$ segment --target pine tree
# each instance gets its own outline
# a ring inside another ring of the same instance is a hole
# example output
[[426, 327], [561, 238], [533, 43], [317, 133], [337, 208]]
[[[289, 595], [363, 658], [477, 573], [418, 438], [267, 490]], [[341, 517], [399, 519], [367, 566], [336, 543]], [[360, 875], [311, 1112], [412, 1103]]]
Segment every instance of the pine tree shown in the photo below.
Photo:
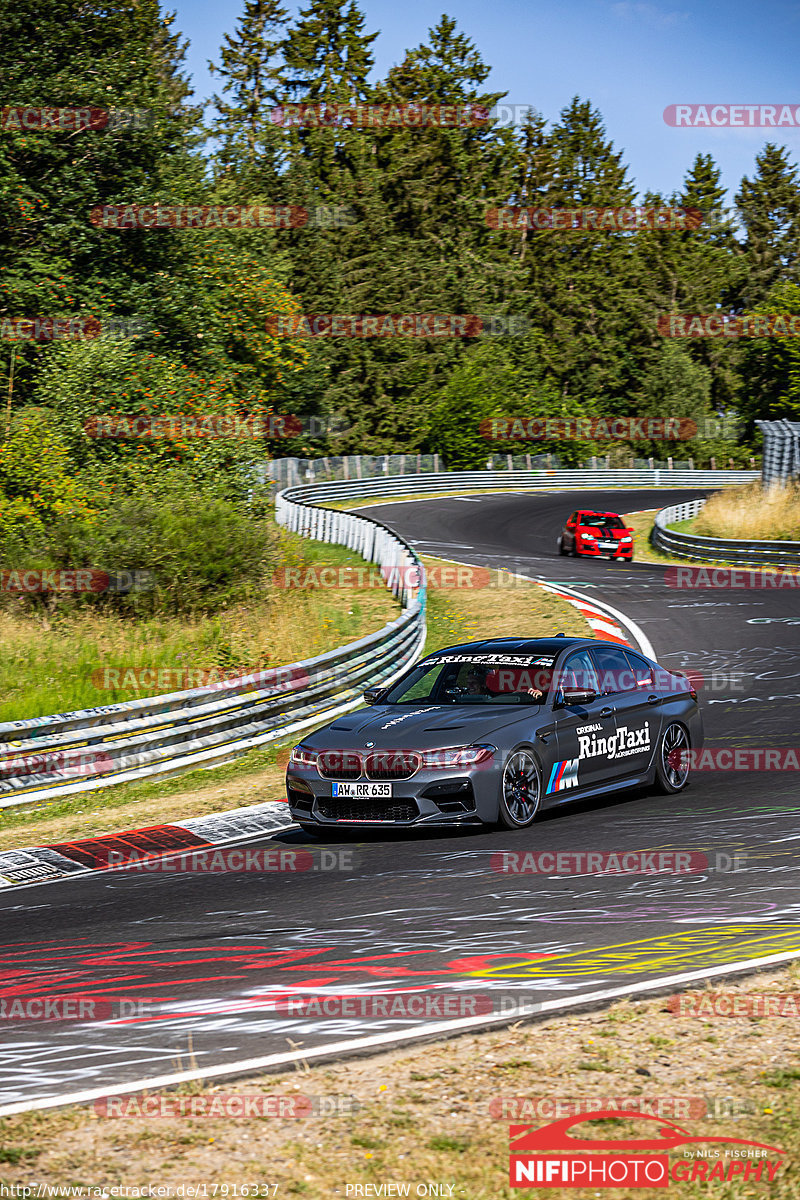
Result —
[[217, 172], [223, 176], [232, 176], [237, 185], [266, 196], [278, 197], [282, 137], [271, 110], [279, 106], [281, 98], [283, 61], [281, 53], [289, 14], [277, 0], [246, 0], [244, 11], [233, 36], [227, 33], [220, 54], [220, 66], [209, 63], [210, 70], [224, 79], [222, 96], [214, 95], [213, 102], [219, 115], [213, 123], [211, 133], [221, 141], [214, 155]]
[[765, 299], [775, 284], [785, 281], [800, 282], [800, 195], [797, 167], [788, 161], [788, 151], [769, 142], [756, 159], [756, 173], [753, 179], [744, 178], [735, 202], [745, 230], [745, 254], [747, 262], [747, 277], [740, 291], [741, 304], [747, 312]]
[[[527, 287], [531, 316], [544, 335], [547, 371], [564, 398], [576, 398], [592, 412], [602, 398], [606, 412], [629, 411], [626, 398], [635, 374], [635, 349], [646, 340], [646, 320], [633, 265], [636, 234], [578, 229], [570, 231], [529, 231], [526, 255]], [[537, 190], [537, 206], [565, 209], [630, 206], [635, 193], [620, 155], [608, 138], [599, 113], [577, 96], [564, 110], [539, 151], [539, 160], [547, 166]]]

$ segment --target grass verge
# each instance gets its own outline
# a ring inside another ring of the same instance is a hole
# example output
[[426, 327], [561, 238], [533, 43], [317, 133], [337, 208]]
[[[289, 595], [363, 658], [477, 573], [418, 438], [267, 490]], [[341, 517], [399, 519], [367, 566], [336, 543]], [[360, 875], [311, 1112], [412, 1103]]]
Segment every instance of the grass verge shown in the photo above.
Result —
[[[255, 750], [226, 765], [186, 773], [169, 780], [144, 781], [118, 785], [83, 794], [0, 810], [0, 850], [53, 843], [78, 837], [89, 837], [129, 828], [144, 827], [283, 798], [285, 758], [281, 745]], [[568, 635], [586, 636], [590, 631], [583, 617], [570, 605], [533, 584], [515, 579], [506, 572], [478, 572], [475, 577], [490, 586], [429, 589], [426, 652], [489, 634], [496, 636], [549, 636], [561, 631]], [[382, 597], [390, 610], [384, 619], [394, 616], [390, 595], [383, 589], [369, 589], [365, 596]], [[443, 566], [443, 560], [422, 557], [427, 568]], [[340, 594], [342, 603], [353, 604], [352, 589]], [[461, 582], [474, 578], [467, 572]], [[297, 658], [309, 656], [300, 649]]]
[[655, 563], [659, 565], [666, 565], [673, 564], [686, 565], [686, 560], [664, 553], [651, 543], [650, 538], [654, 526], [656, 513], [661, 509], [655, 509], [632, 513], [622, 514], [625, 524], [634, 529], [634, 561]]
[[[508, 1184], [509, 1121], [515, 1119], [540, 1127], [555, 1118], [545, 1110], [514, 1118], [502, 1103], [513, 1097], [537, 1101], [593, 1100], [608, 1108], [636, 1104], [710, 1141], [699, 1146], [700, 1154], [726, 1149], [713, 1138], [743, 1138], [778, 1147], [787, 1155], [773, 1183], [676, 1182], [657, 1194], [676, 1198], [724, 1200], [750, 1196], [794, 1200], [800, 1198], [800, 1057], [794, 1018], [703, 1018], [672, 1015], [664, 998], [619, 1002], [597, 1013], [561, 1017], [335, 1064], [229, 1083], [185, 1085], [176, 1092], [353, 1097], [360, 1107], [346, 1115], [291, 1120], [274, 1118], [104, 1118], [85, 1106], [0, 1120], [0, 1180], [6, 1184], [39, 1180], [51, 1185], [158, 1185], [175, 1189], [189, 1181], [241, 1187], [260, 1182], [271, 1184], [269, 1194], [323, 1198], [387, 1194], [385, 1184], [409, 1183], [412, 1198], [420, 1184], [439, 1183], [449, 1187], [438, 1194], [461, 1200], [494, 1200], [520, 1194]], [[714, 990], [743, 994], [798, 991], [800, 972], [794, 963], [788, 969], [730, 983], [716, 982]], [[576, 1136], [635, 1137], [654, 1136], [654, 1124], [632, 1119], [603, 1125], [602, 1134], [584, 1125]], [[632, 1189], [550, 1189], [546, 1193], [557, 1200], [601, 1195], [609, 1200], [630, 1200]], [[671, 1152], [672, 1162], [699, 1153], [691, 1144]], [[700, 1164], [708, 1172], [718, 1159]], [[693, 1115], [705, 1101], [705, 1116]]]

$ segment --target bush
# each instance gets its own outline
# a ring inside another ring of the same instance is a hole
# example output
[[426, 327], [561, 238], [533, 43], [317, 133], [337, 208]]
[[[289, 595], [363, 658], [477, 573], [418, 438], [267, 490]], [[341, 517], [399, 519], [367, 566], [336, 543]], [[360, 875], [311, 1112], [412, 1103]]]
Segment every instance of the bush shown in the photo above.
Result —
[[15, 566], [20, 556], [45, 553], [48, 530], [57, 520], [78, 518], [88, 524], [97, 518], [97, 502], [90, 489], [76, 478], [66, 443], [48, 415], [32, 408], [16, 415], [6, 439], [0, 442], [0, 551], [5, 564]]
[[[268, 507], [261, 501], [256, 509], [225, 495], [223, 485], [204, 484], [177, 467], [158, 474], [151, 471], [126, 471], [126, 486], [108, 484], [108, 490], [98, 489], [94, 508], [87, 501], [87, 475], [70, 482], [71, 492], [52, 465], [49, 493], [0, 498], [0, 550], [5, 565], [18, 571], [92, 569], [143, 574], [148, 583], [140, 590], [75, 594], [63, 592], [31, 593], [22, 602], [33, 608], [43, 604], [50, 610], [92, 606], [143, 615], [162, 613], [189, 615], [215, 610], [257, 594], [262, 597], [269, 564], [274, 560], [277, 535]], [[6, 484], [21, 473], [22, 459], [5, 443], [0, 446], [15, 468], [4, 475]], [[20, 604], [18, 592], [0, 593], [5, 603]], [[4, 479], [0, 456], [0, 487]]]
[[110, 571], [150, 573], [152, 586], [126, 595], [107, 595], [106, 602], [139, 613], [194, 614], [219, 609], [262, 591], [276, 540], [272, 524], [266, 517], [256, 518], [245, 508], [209, 490], [199, 491], [195, 482], [174, 471], [154, 489], [152, 481], [129, 494], [119, 494], [112, 499], [99, 525], [63, 525], [56, 533], [70, 566], [95, 566]]

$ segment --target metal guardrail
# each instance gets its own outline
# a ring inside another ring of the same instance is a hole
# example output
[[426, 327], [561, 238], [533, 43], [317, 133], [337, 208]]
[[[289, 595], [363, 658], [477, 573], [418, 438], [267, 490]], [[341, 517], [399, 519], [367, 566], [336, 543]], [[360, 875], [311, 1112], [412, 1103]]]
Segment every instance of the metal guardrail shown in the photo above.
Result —
[[[434, 495], [470, 490], [519, 491], [578, 487], [711, 486], [757, 479], [757, 471], [643, 470], [585, 469], [581, 470], [458, 471], [334, 482], [285, 490], [276, 497], [276, 520], [301, 535], [346, 546], [380, 567], [390, 589], [403, 603], [402, 615], [372, 635], [315, 658], [217, 685], [90, 709], [0, 724], [0, 808], [87, 791], [147, 777], [160, 777], [218, 763], [255, 747], [287, 736], [357, 706], [365, 687], [390, 682], [420, 655], [425, 640], [425, 575], [415, 552], [387, 527], [369, 517], [318, 507], [336, 500], [415, 493]], [[421, 586], [415, 587], [413, 567]]]
[[0, 724], [0, 808], [90, 790], [147, 777], [160, 777], [210, 765], [315, 724], [359, 705], [365, 687], [389, 683], [419, 656], [425, 641], [425, 573], [414, 551], [389, 529], [368, 517], [316, 508], [281, 495], [276, 502], [276, 520], [306, 536], [346, 546], [379, 567], [391, 591], [404, 604], [401, 616], [369, 636], [314, 658], [211, 686], [80, 711]]
[[700, 499], [662, 509], [656, 516], [652, 536], [653, 543], [660, 549], [679, 557], [706, 562], [723, 562], [745, 567], [800, 566], [800, 542], [771, 540], [745, 542], [735, 539], [726, 539], [697, 535], [671, 529], [669, 525], [695, 517], [705, 504], [705, 500]]
[[448, 472], [373, 478], [299, 486], [282, 493], [298, 501], [322, 504], [335, 501], [370, 497], [412, 494], [443, 494], [468, 490], [517, 491], [583, 487], [716, 487], [753, 481], [760, 477], [760, 472], [751, 470], [692, 470], [587, 468], [579, 469], [497, 471], [481, 470]]

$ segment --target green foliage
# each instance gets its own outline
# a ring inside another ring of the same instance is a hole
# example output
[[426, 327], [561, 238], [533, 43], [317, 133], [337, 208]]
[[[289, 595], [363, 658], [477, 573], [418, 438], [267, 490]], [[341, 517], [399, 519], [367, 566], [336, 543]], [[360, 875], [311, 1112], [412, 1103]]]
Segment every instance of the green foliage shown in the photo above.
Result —
[[[102, 509], [94, 509], [56, 478], [51, 486], [54, 496], [44, 517], [35, 507], [29, 526], [21, 524], [26, 499], [17, 500], [3, 533], [2, 556], [16, 571], [87, 568], [111, 572], [126, 572], [138, 582], [134, 590], [78, 594], [54, 592], [25, 596], [24, 602], [35, 608], [43, 604], [50, 610], [92, 606], [143, 616], [153, 614], [191, 615], [208, 612], [263, 593], [267, 569], [274, 558], [274, 527], [268, 515], [249, 510], [240, 500], [225, 497], [220, 486], [200, 485], [197, 478], [175, 467], [169, 471], [123, 473], [124, 487], [117, 476], [102, 499]], [[17, 604], [18, 600], [8, 593], [4, 602]]]
[[[746, 348], [743, 367], [744, 385], [741, 408], [743, 415], [751, 424], [756, 418], [800, 420], [800, 343], [796, 337], [775, 337], [750, 339]], [[799, 316], [800, 312], [800, 284], [785, 282], [775, 286], [765, 300], [755, 308], [755, 312]]]
[[[554, 448], [554, 442], [518, 442], [496, 439], [491, 422], [517, 417], [528, 418], [562, 418], [588, 415], [586, 407], [559, 396], [553, 385], [547, 382], [536, 355], [542, 349], [535, 338], [529, 338], [523, 347], [510, 348], [501, 341], [499, 345], [483, 344], [468, 352], [436, 395], [426, 439], [439, 450], [450, 468], [482, 468], [492, 454], [546, 453]], [[586, 446], [573, 445], [569, 448], [577, 459]]]
[[116, 495], [106, 508], [101, 525], [77, 525], [61, 531], [64, 555], [77, 565], [102, 564], [104, 569], [129, 572], [146, 571], [152, 575], [152, 587], [119, 599], [124, 608], [139, 613], [161, 612], [190, 614], [223, 607], [254, 594], [263, 585], [270, 556], [272, 526], [265, 520], [254, 520], [243, 508], [209, 491], [199, 494], [193, 482], [174, 473], [157, 486], [152, 479], [131, 494]]
[[62, 519], [80, 519], [90, 525], [97, 517], [96, 503], [84, 483], [76, 479], [67, 444], [46, 413], [35, 410], [27, 410], [14, 417], [8, 436], [0, 444], [0, 551], [8, 563], [26, 548], [43, 547], [49, 527]]

